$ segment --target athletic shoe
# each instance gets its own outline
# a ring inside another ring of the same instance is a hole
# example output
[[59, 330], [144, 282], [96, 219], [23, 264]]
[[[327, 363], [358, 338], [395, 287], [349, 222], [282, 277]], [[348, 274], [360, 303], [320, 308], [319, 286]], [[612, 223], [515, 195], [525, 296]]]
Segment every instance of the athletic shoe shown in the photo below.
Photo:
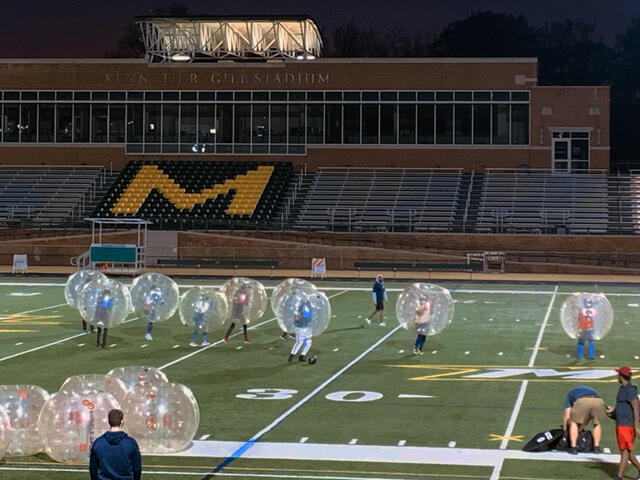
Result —
[[205, 347], [211, 345], [211, 343], [207, 341], [202, 341], [201, 346], [201, 347]]
[[590, 356], [587, 358], [591, 361], [595, 360], [595, 357]]
[[424, 355], [424, 352], [421, 350], [419, 350], [419, 355]]
[[371, 325], [371, 321], [370, 319], [365, 317], [365, 319], [364, 319], [367, 325], [369, 326]]
[[190, 342], [190, 344], [188, 344], [192, 347], [196, 347], [199, 345], [195, 342]]
[[567, 453], [573, 455], [577, 455], [578, 453], [577, 448], [575, 447], [571, 447], [567, 449]]
[[248, 338], [245, 338], [244, 341], [245, 344], [249, 344], [253, 342]]
[[229, 337], [226, 337], [226, 335], [223, 339], [224, 342], [227, 343], [229, 342]]
[[384, 322], [382, 322], [378, 324], [380, 325], [378, 326], [382, 327], [386, 327], [386, 323]]
[[293, 360], [295, 356], [294, 354], [290, 354], [288, 358], [288, 362], [290, 363], [294, 361]]
[[416, 356], [417, 355], [419, 354], [419, 350], [415, 347], [414, 346], [413, 352]]
[[603, 453], [603, 449], [599, 446], [594, 446], [593, 451], [594, 454], [599, 454]]
[[145, 339], [148, 341], [154, 340], [153, 339], [150, 333], [148, 333], [145, 335]]
[[288, 338], [287, 332], [283, 332], [283, 334], [279, 337], [282, 341], [286, 341]]
[[305, 362], [306, 360], [306, 359], [305, 355], [300, 355], [299, 357], [299, 361], [301, 362]]

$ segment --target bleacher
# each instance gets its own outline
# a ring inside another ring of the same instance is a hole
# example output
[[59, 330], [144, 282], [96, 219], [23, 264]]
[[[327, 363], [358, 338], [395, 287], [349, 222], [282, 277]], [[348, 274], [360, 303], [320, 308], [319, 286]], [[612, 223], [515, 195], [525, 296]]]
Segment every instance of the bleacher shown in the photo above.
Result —
[[458, 205], [462, 174], [461, 170], [407, 169], [321, 168], [315, 175], [304, 196], [299, 197], [296, 216], [293, 221], [293, 228], [311, 230], [348, 231], [452, 231], [456, 209]]
[[607, 234], [609, 219], [609, 197], [607, 177], [604, 173], [556, 174], [543, 171], [504, 171], [489, 169], [484, 178], [484, 183], [477, 215], [476, 231], [482, 233], [558, 233], [581, 234]]
[[101, 189], [107, 180], [104, 167], [48, 167], [10, 166], [0, 168], [0, 223], [6, 225], [26, 225], [55, 226], [66, 223], [70, 220], [80, 220], [85, 216], [92, 203], [101, 193]]
[[282, 200], [283, 193], [289, 184], [292, 173], [292, 165], [288, 162], [260, 163], [256, 162], [174, 161], [129, 162], [94, 213], [95, 218], [140, 218], [152, 220], [155, 228], [206, 228], [267, 225]]

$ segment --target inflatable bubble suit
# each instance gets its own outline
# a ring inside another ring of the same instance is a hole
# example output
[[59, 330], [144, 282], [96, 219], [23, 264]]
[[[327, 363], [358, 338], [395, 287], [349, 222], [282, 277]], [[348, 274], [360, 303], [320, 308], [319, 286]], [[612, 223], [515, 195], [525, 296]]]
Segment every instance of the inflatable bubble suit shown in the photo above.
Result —
[[133, 309], [142, 319], [152, 323], [165, 321], [170, 318], [176, 313], [179, 303], [179, 292], [178, 285], [172, 279], [165, 275], [158, 273], [146, 273], [134, 279], [130, 292]]
[[605, 337], [612, 327], [614, 319], [614, 315], [613, 308], [604, 294], [588, 293], [574, 293], [566, 298], [560, 310], [560, 318], [562, 326], [565, 331], [570, 337], [574, 339], [578, 338], [580, 331], [580, 324], [585, 329], [592, 327], [594, 340], [599, 340]]
[[272, 293], [271, 300], [271, 307], [277, 318], [279, 314], [278, 308], [281, 303], [281, 299], [285, 296], [291, 295], [292, 291], [296, 290], [300, 290], [312, 293], [317, 291], [317, 287], [312, 283], [302, 279], [294, 278], [289, 278], [277, 285]]
[[263, 285], [255, 280], [242, 277], [238, 277], [228, 280], [221, 288], [221, 292], [226, 296], [229, 306], [230, 320], [244, 325], [261, 318], [265, 311], [267, 306], [267, 295]]
[[49, 398], [49, 394], [39, 386], [31, 385], [0, 385], [0, 404], [8, 421], [11, 432], [10, 440], [6, 448], [6, 456], [27, 456], [36, 454], [44, 450], [38, 431], [38, 416], [43, 406]]
[[190, 288], [182, 297], [180, 301], [179, 312], [180, 319], [183, 324], [189, 326], [197, 327], [207, 331], [220, 327], [224, 324], [228, 316], [228, 304], [225, 296], [212, 287], [199, 287]]
[[408, 287], [399, 295], [396, 305], [396, 315], [401, 326], [410, 332], [430, 336], [438, 334], [451, 323], [454, 312], [454, 303], [449, 291], [439, 286], [425, 283], [414, 283]]
[[104, 279], [108, 278], [103, 274], [96, 270], [90, 270], [86, 269], [84, 270], [80, 270], [69, 277], [65, 286], [64, 293], [67, 304], [74, 308], [79, 308], [79, 302], [80, 294], [84, 286], [96, 278]]
[[138, 366], [126, 366], [122, 367], [118, 367], [111, 370], [104, 376], [108, 379], [117, 379], [123, 382], [128, 392], [131, 389], [136, 385], [141, 384], [151, 384], [168, 383], [168, 380], [165, 374], [160, 370], [154, 367]]
[[116, 377], [99, 374], [82, 374], [68, 377], [59, 390], [73, 391], [79, 395], [85, 395], [94, 394], [100, 392], [110, 393], [120, 404], [128, 392], [128, 389], [122, 380]]
[[9, 444], [12, 429], [11, 427], [11, 423], [3, 407], [0, 405], [0, 460], [7, 455], [6, 454], [7, 448]]
[[119, 404], [111, 394], [102, 392], [81, 396], [74, 392], [66, 390], [61, 390], [50, 397], [45, 404], [40, 414], [38, 422], [38, 428], [45, 447], [45, 451], [53, 460], [61, 462], [79, 462], [88, 463], [91, 444], [95, 439], [109, 429], [107, 417], [109, 411], [115, 408], [120, 408]]
[[106, 278], [96, 278], [87, 283], [80, 293], [79, 304], [79, 310], [84, 320], [97, 327], [111, 328], [116, 326], [123, 322], [129, 313], [131, 308], [131, 301], [128, 289], [116, 281]]
[[187, 448], [197, 431], [199, 423], [199, 409], [195, 398], [190, 390], [186, 386], [172, 383], [153, 385], [136, 385], [126, 396], [122, 406], [128, 434], [137, 440], [142, 453], [149, 454], [153, 453], [160, 454], [176, 452]]
[[328, 299], [325, 294], [319, 291], [308, 291], [292, 289], [290, 294], [282, 296], [277, 309], [279, 313], [277, 320], [279, 325], [282, 330], [290, 333], [294, 333], [300, 329], [304, 329], [303, 334], [308, 337], [318, 336], [325, 331], [328, 326], [331, 319], [331, 307]]

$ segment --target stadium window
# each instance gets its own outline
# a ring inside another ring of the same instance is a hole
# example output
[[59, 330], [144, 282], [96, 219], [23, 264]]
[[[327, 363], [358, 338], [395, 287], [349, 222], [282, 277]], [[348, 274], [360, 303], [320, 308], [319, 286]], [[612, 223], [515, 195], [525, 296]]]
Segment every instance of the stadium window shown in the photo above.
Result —
[[55, 109], [55, 105], [51, 103], [47, 103], [45, 104], [39, 104], [38, 134], [38, 142], [54, 142], [54, 129]]
[[529, 143], [529, 105], [525, 104], [511, 104], [511, 119], [512, 123], [511, 128], [511, 144], [520, 145], [525, 145]]
[[[398, 144], [397, 135], [397, 124], [398, 120], [397, 115], [397, 104], [381, 104], [380, 109], [380, 139], [382, 144]], [[396, 92], [383, 92], [383, 98], [385, 94], [395, 93]]]
[[399, 92], [399, 100], [402, 101], [408, 101], [415, 102], [416, 100], [416, 92]]
[[143, 99], [143, 92], [137, 91], [131, 91], [127, 92], [127, 97], [128, 101], [142, 101]]
[[436, 104], [436, 144], [453, 144], [453, 104]]
[[399, 104], [399, 144], [416, 144], [416, 106], [413, 104]]
[[[325, 143], [330, 144], [338, 144], [342, 143], [342, 104], [325, 104]], [[337, 92], [329, 92], [333, 94]]]
[[490, 144], [491, 138], [491, 104], [473, 104], [473, 144]]
[[61, 143], [73, 141], [72, 140], [73, 105], [69, 103], [58, 103], [56, 106], [56, 136], [55, 141]]
[[435, 93], [435, 97], [436, 101], [441, 102], [449, 101], [453, 101], [453, 92], [447, 91], [439, 91]]
[[161, 140], [161, 104], [144, 104], [144, 111], [145, 118], [144, 125], [144, 143], [159, 144]]
[[57, 92], [56, 93], [56, 99], [59, 101], [69, 101], [73, 100], [73, 92], [64, 91], [60, 92], [61, 91]]
[[55, 92], [51, 91], [41, 91], [38, 96], [40, 101], [51, 101], [55, 100]]
[[476, 101], [490, 101], [491, 99], [491, 92], [473, 92], [473, 100]]
[[254, 101], [268, 101], [269, 99], [269, 92], [259, 91], [261, 92], [253, 92], [252, 95]]
[[492, 123], [493, 127], [492, 144], [509, 144], [509, 104], [492, 104]]
[[418, 104], [418, 122], [417, 124], [418, 132], [417, 136], [419, 144], [434, 144], [434, 104]]
[[179, 125], [178, 104], [176, 103], [166, 103], [162, 105], [162, 142], [165, 144], [175, 144], [179, 143], [178, 138]]
[[289, 101], [294, 102], [304, 102], [306, 99], [306, 92], [294, 91], [290, 91], [289, 94]]
[[95, 143], [100, 143], [107, 142], [107, 138], [108, 108], [106, 104], [91, 104], [91, 127], [92, 137], [91, 141]]
[[146, 91], [148, 92], [144, 92], [144, 97], [145, 101], [160, 101], [162, 97], [162, 92], [150, 91]]
[[286, 143], [287, 130], [286, 121], [286, 104], [270, 104], [271, 113], [270, 118], [271, 122], [270, 127], [270, 143], [275, 144], [281, 144]]
[[333, 102], [338, 101], [338, 102], [342, 101], [342, 92], [325, 92], [325, 100], [329, 102], [329, 101]]
[[[362, 144], [378, 144], [379, 122], [379, 104], [375, 103], [376, 104], [362, 104]], [[369, 94], [373, 92], [363, 92], [363, 100], [366, 94]], [[377, 92], [375, 92], [375, 93], [377, 97]]]
[[[265, 144], [269, 143], [269, 104], [252, 104], [252, 137], [251, 142], [254, 144]], [[258, 93], [268, 93], [266, 92], [255, 92]]]
[[301, 144], [305, 143], [305, 106], [302, 104], [288, 104], [288, 122], [289, 134], [288, 143], [293, 144]]
[[[216, 110], [216, 130], [215, 139], [217, 144], [224, 144], [228, 145], [232, 143], [233, 139], [233, 105], [229, 104], [218, 104]], [[219, 151], [218, 146], [216, 151]]]
[[379, 92], [362, 92], [362, 101], [369, 102], [378, 102], [379, 100]]
[[251, 140], [251, 105], [247, 104], [234, 104], [234, 143], [239, 144], [249, 144]]
[[307, 104], [307, 144], [322, 144], [324, 140], [323, 117], [323, 110], [324, 106], [321, 104]]
[[[127, 104], [127, 137], [126, 139], [127, 143], [142, 143], [143, 139], [143, 104]], [[131, 93], [129, 91], [129, 99]], [[77, 123], [75, 127], [77, 130]]]
[[397, 101], [398, 97], [398, 96], [397, 92], [381, 92], [380, 95], [381, 101]]
[[200, 104], [198, 107], [198, 133], [197, 144], [214, 144], [216, 134], [215, 123], [215, 104]]
[[191, 152], [191, 147], [197, 142], [196, 111], [196, 104], [180, 104], [180, 143], [188, 147], [187, 151]]
[[511, 92], [511, 100], [514, 102], [528, 102], [529, 100], [529, 92]]
[[29, 91], [25, 91], [21, 92], [21, 99], [24, 101], [33, 101], [37, 100], [37, 92]]
[[16, 103], [6, 103], [4, 106], [4, 136], [3, 138], [4, 142], [19, 142], [20, 109], [20, 105]]
[[472, 104], [455, 104], [455, 144], [471, 144], [472, 130]]
[[286, 102], [287, 100], [287, 92], [272, 92], [271, 91], [270, 96], [271, 101]]
[[492, 92], [492, 101], [497, 102], [507, 102], [510, 100], [510, 96], [509, 92]]
[[[20, 142], [37, 142], [37, 104], [33, 103], [21, 103], [20, 124]], [[31, 94], [36, 92], [27, 92]]]
[[[360, 122], [361, 108], [359, 103], [354, 104], [348, 103], [344, 105], [344, 109], [343, 136], [345, 144], [361, 144], [360, 133]], [[345, 92], [345, 98], [348, 93], [355, 93], [353, 92]]]
[[109, 104], [109, 143], [124, 143], [125, 139], [125, 104]]

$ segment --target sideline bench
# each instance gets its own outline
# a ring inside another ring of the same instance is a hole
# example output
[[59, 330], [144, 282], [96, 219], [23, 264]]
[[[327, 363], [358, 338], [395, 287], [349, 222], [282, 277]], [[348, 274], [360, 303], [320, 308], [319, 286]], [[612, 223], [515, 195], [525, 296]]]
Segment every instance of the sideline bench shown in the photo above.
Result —
[[193, 267], [232, 268], [236, 269], [241, 268], [269, 268], [272, 270], [276, 268], [279, 262], [271, 260], [233, 259], [223, 259], [187, 258], [183, 259], [167, 258], [157, 258], [157, 266]]
[[363, 270], [392, 270], [394, 273], [399, 270], [404, 270], [409, 271], [413, 270], [422, 271], [428, 271], [430, 274], [434, 271], [461, 272], [465, 272], [470, 274], [470, 279], [472, 273], [481, 271], [481, 265], [475, 264], [446, 264], [423, 263], [401, 262], [363, 262], [355, 261], [354, 266], [358, 271]]

